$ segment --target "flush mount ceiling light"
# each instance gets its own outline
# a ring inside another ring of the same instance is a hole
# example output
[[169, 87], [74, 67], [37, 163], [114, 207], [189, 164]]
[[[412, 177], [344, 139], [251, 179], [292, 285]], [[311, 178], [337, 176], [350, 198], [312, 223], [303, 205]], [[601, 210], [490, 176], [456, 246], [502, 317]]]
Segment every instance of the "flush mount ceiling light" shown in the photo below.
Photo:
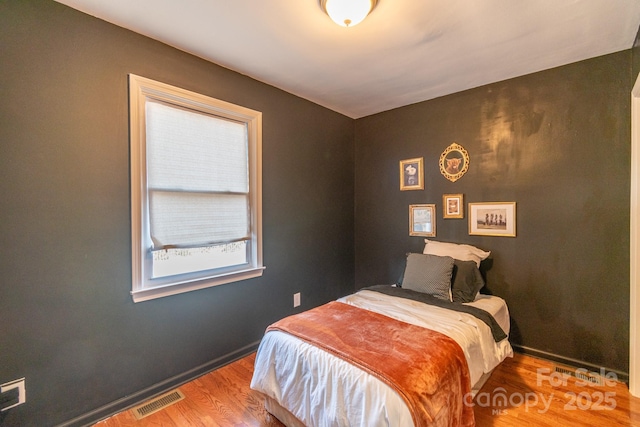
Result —
[[377, 0], [320, 0], [320, 6], [335, 23], [344, 27], [352, 27], [363, 21], [366, 17], [375, 7], [377, 3]]

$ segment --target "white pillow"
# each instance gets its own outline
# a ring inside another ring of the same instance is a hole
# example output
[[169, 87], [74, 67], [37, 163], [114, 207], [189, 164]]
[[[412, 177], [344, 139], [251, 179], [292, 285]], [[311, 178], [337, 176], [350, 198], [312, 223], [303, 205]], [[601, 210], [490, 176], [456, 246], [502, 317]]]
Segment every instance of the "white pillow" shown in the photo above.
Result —
[[470, 245], [440, 242], [431, 240], [425, 239], [425, 247], [423, 253], [426, 254], [441, 256], [449, 256], [455, 259], [463, 261], [474, 261], [479, 268], [480, 262], [485, 259], [490, 255], [490, 252], [486, 252], [476, 247]]

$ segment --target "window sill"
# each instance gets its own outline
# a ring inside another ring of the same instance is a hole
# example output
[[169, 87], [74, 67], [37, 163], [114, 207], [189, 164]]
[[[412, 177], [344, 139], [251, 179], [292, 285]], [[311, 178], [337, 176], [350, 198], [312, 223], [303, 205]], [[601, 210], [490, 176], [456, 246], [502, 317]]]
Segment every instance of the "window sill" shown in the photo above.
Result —
[[134, 303], [136, 303], [178, 294], [206, 288], [224, 284], [258, 277], [262, 276], [263, 271], [266, 267], [259, 267], [245, 270], [239, 271], [202, 280], [174, 284], [160, 287], [141, 289], [131, 292]]

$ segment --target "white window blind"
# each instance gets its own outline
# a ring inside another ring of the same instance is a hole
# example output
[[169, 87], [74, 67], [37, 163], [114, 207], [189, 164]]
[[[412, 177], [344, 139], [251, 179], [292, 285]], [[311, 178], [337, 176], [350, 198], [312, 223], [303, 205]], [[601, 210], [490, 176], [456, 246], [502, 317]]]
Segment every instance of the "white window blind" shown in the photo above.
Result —
[[192, 247], [208, 244], [248, 239], [249, 230], [249, 195], [247, 148], [247, 130], [245, 124], [165, 105], [155, 102], [147, 102], [147, 152], [148, 184], [150, 211], [150, 231], [154, 249], [169, 247]]

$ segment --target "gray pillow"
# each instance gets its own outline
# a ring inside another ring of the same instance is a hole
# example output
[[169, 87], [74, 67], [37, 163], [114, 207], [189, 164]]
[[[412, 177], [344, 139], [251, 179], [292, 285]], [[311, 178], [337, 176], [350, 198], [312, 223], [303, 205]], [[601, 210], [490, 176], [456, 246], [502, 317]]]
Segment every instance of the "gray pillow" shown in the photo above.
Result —
[[454, 263], [452, 278], [452, 297], [454, 302], [465, 303], [474, 301], [479, 290], [484, 287], [485, 283], [475, 261], [467, 261], [455, 260]]
[[447, 256], [441, 256], [411, 253], [408, 255], [404, 275], [402, 282], [402, 288], [425, 293], [444, 300], [451, 301], [451, 282], [454, 259]]

